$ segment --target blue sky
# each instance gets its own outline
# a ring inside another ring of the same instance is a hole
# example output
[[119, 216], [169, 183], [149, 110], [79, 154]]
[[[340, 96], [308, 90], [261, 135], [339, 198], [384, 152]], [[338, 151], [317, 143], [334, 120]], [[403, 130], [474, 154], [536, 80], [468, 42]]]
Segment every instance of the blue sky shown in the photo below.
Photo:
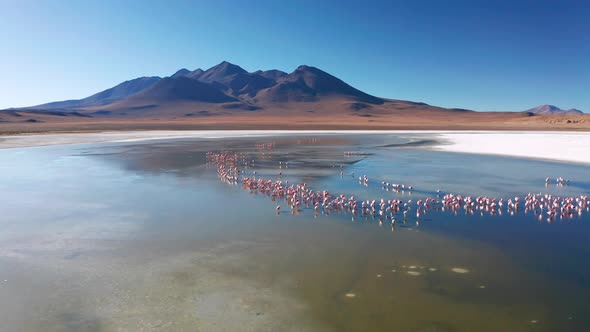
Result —
[[168, 76], [180, 68], [208, 68], [226, 59], [250, 71], [275, 68], [289, 72], [302, 64], [316, 66], [371, 94], [384, 97], [426, 102], [433, 105], [484, 110], [522, 110], [547, 103], [564, 108], [578, 108], [590, 113], [590, 3], [586, 1], [325, 1], [148, 1], [58, 1], [0, 0], [0, 108], [26, 106], [59, 100], [82, 98], [138, 76]]

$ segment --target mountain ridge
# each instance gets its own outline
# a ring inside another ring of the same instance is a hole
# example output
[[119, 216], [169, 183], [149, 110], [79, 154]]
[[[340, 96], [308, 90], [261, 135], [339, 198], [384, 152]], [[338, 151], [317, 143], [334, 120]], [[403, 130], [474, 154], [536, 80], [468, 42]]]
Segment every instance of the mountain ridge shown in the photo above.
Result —
[[[26, 109], [38, 111], [68, 111], [95, 116], [108, 116], [115, 115], [129, 117], [153, 116], [158, 117], [176, 117], [188, 114], [227, 115], [239, 112], [267, 110], [297, 112], [303, 109], [306, 113], [343, 114], [350, 114], [361, 117], [371, 117], [382, 116], [402, 110], [406, 112], [440, 111], [453, 112], [474, 112], [457, 108], [445, 108], [433, 106], [424, 103], [376, 97], [357, 89], [335, 76], [313, 66], [301, 65], [290, 73], [274, 69], [249, 72], [239, 66], [226, 61], [222, 62], [205, 70], [199, 68], [192, 71], [186, 68], [181, 68], [168, 77], [141, 77], [123, 82], [113, 87], [82, 99], [61, 101], [16, 109]], [[576, 109], [564, 110], [552, 105], [543, 105], [524, 111], [530, 115], [566, 115], [584, 114]]]
[[[340, 99], [352, 102], [359, 102], [377, 105], [383, 104], [386, 100], [365, 93], [349, 85], [333, 75], [312, 66], [302, 65], [296, 68], [291, 74], [275, 69], [249, 72], [239, 66], [226, 61], [222, 62], [206, 70], [198, 69], [192, 71], [183, 67], [168, 77], [143, 77], [123, 82], [109, 89], [79, 100], [69, 100], [22, 108], [34, 110], [67, 110], [83, 112], [87, 110], [94, 115], [112, 115], [111, 109], [121, 110], [127, 107], [134, 110], [138, 109], [155, 108], [165, 109], [170, 104], [186, 103], [188, 101], [199, 103], [198, 107], [204, 107], [203, 103], [234, 103], [226, 106], [225, 109], [240, 109], [253, 110], [267, 107], [271, 104], [278, 106], [293, 102], [320, 102], [324, 99]], [[139, 105], [148, 100], [151, 104]], [[132, 114], [139, 115], [138, 111]]]

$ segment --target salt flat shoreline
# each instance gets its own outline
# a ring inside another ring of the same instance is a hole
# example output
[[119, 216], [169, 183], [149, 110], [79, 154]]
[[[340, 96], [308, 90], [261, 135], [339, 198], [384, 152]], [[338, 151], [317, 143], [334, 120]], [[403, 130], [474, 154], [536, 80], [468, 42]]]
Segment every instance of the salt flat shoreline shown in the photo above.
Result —
[[583, 164], [590, 164], [590, 133], [572, 132], [509, 132], [491, 131], [489, 132], [463, 132], [443, 133], [437, 134], [438, 138], [449, 143], [437, 145], [431, 148], [440, 151], [463, 153], [496, 155], [556, 161]]
[[508, 131], [453, 131], [431, 130], [263, 130], [201, 130], [199, 131], [134, 131], [124, 132], [118, 131], [90, 133], [56, 133], [0, 136], [0, 149], [32, 147], [38, 146], [113, 142], [136, 142], [154, 140], [181, 139], [190, 138], [206, 138], [210, 139], [223, 138], [256, 137], [298, 135], [363, 134], [411, 134], [437, 140], [441, 144], [425, 147], [433, 150], [460, 153], [487, 154], [548, 160], [585, 164], [590, 164], [590, 133], [582, 132], [554, 132], [524, 131], [520, 132]]

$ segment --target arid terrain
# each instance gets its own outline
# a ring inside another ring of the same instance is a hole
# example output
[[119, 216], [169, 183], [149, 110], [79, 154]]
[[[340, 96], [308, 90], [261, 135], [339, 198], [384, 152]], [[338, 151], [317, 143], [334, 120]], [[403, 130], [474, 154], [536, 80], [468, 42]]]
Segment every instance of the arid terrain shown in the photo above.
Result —
[[337, 109], [329, 114], [311, 115], [304, 111], [294, 111], [287, 115], [273, 114], [272, 110], [258, 111], [256, 113], [182, 118], [177, 117], [165, 118], [111, 118], [107, 117], [93, 118], [68, 115], [64, 116], [48, 115], [21, 111], [8, 115], [2, 114], [0, 125], [0, 134], [55, 132], [77, 132], [115, 130], [198, 130], [243, 129], [373, 129], [442, 130], [590, 130], [590, 115], [539, 115], [531, 116], [519, 113], [465, 113], [450, 111], [423, 111], [417, 112], [393, 110], [386, 114], [366, 116], [357, 116], [350, 114], [338, 114]]
[[0, 134], [70, 131], [206, 129], [378, 129], [501, 130], [590, 130], [590, 116], [577, 110], [563, 110], [551, 105], [543, 105], [526, 111], [510, 112], [479, 112], [470, 110], [432, 106], [424, 103], [376, 97], [368, 94], [317, 68], [303, 65], [290, 73], [275, 70], [248, 72], [238, 66], [225, 61], [207, 70], [193, 70], [181, 69], [169, 77], [142, 77], [131, 80], [83, 99], [62, 101], [22, 108], [13, 108], [0, 111]]

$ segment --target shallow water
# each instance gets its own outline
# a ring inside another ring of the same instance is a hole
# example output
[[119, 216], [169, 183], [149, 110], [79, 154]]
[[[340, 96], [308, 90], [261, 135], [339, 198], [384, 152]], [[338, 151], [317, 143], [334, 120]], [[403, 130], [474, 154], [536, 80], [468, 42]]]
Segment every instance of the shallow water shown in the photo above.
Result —
[[[540, 220], [532, 214], [483, 215], [433, 211], [420, 218], [419, 226], [413, 216], [393, 227], [374, 218], [340, 213], [315, 213], [311, 207], [293, 214], [286, 203], [220, 181], [215, 168], [207, 164], [206, 152], [232, 151], [246, 156], [246, 174], [293, 183], [305, 182], [314, 189], [357, 196], [361, 199], [417, 199], [436, 195], [436, 191], [504, 197], [540, 192], [571, 196], [590, 192], [590, 168], [586, 166], [513, 158], [428, 151], [434, 136], [426, 134], [382, 134], [378, 135], [308, 135], [235, 139], [192, 139], [128, 143], [93, 144], [0, 150], [0, 318], [6, 331], [135, 331], [139, 330], [256, 331], [380, 331], [585, 331], [590, 329], [590, 266], [584, 262], [590, 253], [590, 212], [572, 219]], [[381, 181], [410, 184], [415, 190], [397, 193], [382, 190]], [[569, 187], [545, 186], [546, 176], [571, 178]], [[368, 187], [358, 183], [361, 174], [371, 178]], [[277, 203], [282, 207], [280, 215], [274, 210]]]

